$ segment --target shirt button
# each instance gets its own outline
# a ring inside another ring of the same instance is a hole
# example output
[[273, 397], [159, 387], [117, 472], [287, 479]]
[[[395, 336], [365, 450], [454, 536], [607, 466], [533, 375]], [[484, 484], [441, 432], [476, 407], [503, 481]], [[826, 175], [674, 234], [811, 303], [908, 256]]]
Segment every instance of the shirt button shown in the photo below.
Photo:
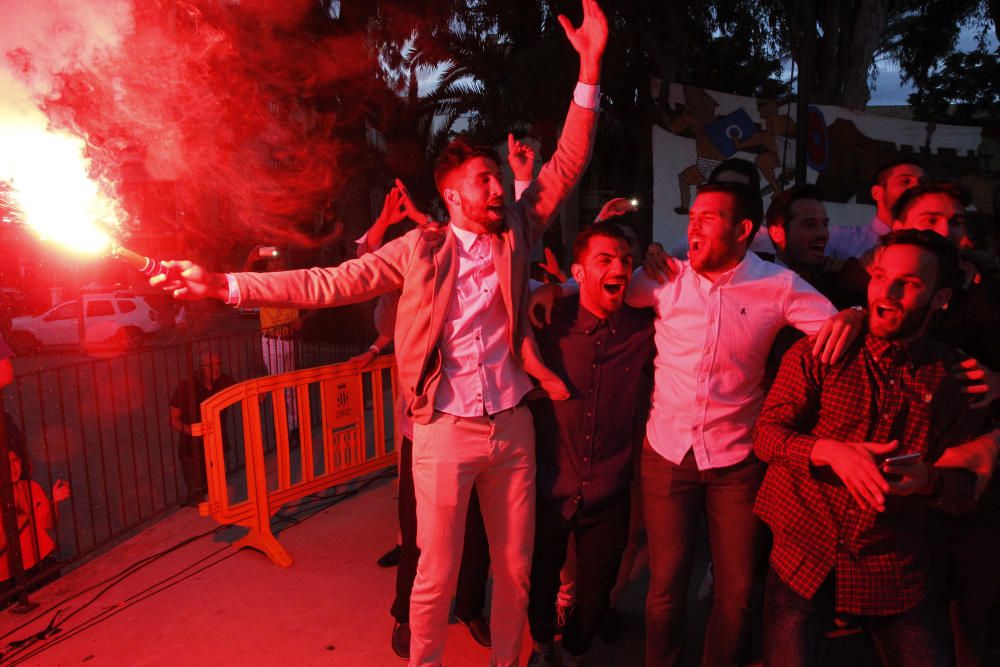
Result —
[[596, 342], [597, 345], [601, 345], [602, 343], [603, 342], [599, 340], [597, 341]]
[[591, 438], [591, 437], [588, 433], [586, 436], [585, 434], [585, 439], [588, 440], [592, 439]]
[[591, 367], [592, 369], [597, 367], [597, 364], [596, 363], [592, 363]]
[[582, 460], [584, 461], [582, 462], [587, 462], [589, 461], [589, 457], [584, 456]]
[[589, 410], [586, 414], [587, 417], [591, 417], [592, 416], [592, 412], [589, 412]]

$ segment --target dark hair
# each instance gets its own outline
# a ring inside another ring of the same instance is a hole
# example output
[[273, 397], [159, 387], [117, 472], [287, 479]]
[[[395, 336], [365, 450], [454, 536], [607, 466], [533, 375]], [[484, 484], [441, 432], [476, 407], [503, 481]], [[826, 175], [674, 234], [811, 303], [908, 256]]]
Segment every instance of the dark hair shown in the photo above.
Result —
[[452, 140], [442, 151], [435, 162], [434, 169], [434, 177], [435, 185], [439, 193], [443, 195], [444, 182], [449, 174], [470, 160], [479, 157], [490, 159], [499, 165], [500, 161], [499, 156], [491, 147], [473, 144], [465, 136], [459, 136]]
[[734, 205], [733, 215], [737, 222], [748, 218], [753, 223], [748, 243], [752, 241], [761, 225], [763, 217], [763, 208], [762, 201], [758, 193], [749, 186], [740, 183], [722, 182], [711, 182], [698, 186], [697, 190], [698, 194], [718, 192], [730, 195]]
[[885, 187], [892, 171], [897, 167], [905, 165], [911, 165], [919, 168], [926, 173], [926, 170], [920, 162], [911, 157], [905, 157], [894, 159], [883, 163], [878, 166], [875, 171], [872, 179], [873, 183]]
[[[608, 221], [596, 222], [585, 227], [579, 232], [574, 241], [572, 251], [574, 263], [581, 263], [582, 258], [589, 246], [590, 239], [594, 237], [604, 237], [622, 240], [631, 247], [629, 240], [625, 232], [618, 223]], [[638, 262], [638, 257], [633, 259]]]
[[892, 232], [881, 238], [878, 248], [883, 249], [894, 246], [903, 245], [909, 245], [921, 248], [936, 256], [938, 267], [938, 274], [935, 289], [941, 289], [946, 288], [957, 289], [961, 286], [958, 249], [949, 240], [934, 232], [927, 230], [905, 229]]
[[907, 213], [921, 196], [937, 194], [948, 196], [966, 208], [971, 202], [971, 197], [967, 189], [959, 183], [947, 181], [924, 181], [904, 192], [893, 206], [892, 213], [893, 220], [904, 220]]
[[707, 181], [713, 183], [717, 182], [718, 176], [722, 171], [733, 171], [746, 176], [749, 182], [749, 186], [759, 193], [760, 189], [760, 173], [757, 167], [752, 163], [744, 159], [738, 158], [729, 158], [718, 164], [711, 172]]
[[791, 216], [791, 207], [794, 202], [801, 200], [809, 200], [824, 201], [823, 194], [819, 187], [811, 184], [805, 184], [787, 189], [773, 196], [765, 215], [765, 224], [769, 227], [786, 228], [788, 220]]

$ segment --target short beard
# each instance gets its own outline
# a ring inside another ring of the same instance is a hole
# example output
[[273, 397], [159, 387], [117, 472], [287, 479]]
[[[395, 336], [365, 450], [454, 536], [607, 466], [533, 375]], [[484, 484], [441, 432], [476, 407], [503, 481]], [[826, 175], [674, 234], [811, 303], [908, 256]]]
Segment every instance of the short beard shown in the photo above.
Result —
[[932, 311], [931, 305], [929, 303], [923, 307], [906, 315], [898, 327], [892, 332], [882, 339], [889, 341], [897, 341], [910, 338], [916, 334], [927, 322], [931, 315]]
[[466, 219], [494, 232], [503, 225], [505, 209], [501, 208], [501, 217], [497, 220], [492, 220], [488, 209], [485, 205], [472, 207], [463, 197], [461, 201], [462, 212]]

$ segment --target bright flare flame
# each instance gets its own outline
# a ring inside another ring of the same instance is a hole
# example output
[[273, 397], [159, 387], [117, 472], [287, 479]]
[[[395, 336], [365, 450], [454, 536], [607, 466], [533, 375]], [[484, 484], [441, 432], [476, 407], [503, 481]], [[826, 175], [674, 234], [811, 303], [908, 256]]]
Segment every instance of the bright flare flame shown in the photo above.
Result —
[[0, 125], [0, 180], [7, 181], [12, 188], [11, 199], [23, 218], [43, 239], [52, 240], [74, 250], [90, 254], [100, 253], [108, 249], [111, 240], [105, 229], [117, 229], [121, 214], [118, 204], [88, 174], [89, 162], [84, 155], [85, 146], [82, 139], [65, 132], [57, 132], [29, 123]]

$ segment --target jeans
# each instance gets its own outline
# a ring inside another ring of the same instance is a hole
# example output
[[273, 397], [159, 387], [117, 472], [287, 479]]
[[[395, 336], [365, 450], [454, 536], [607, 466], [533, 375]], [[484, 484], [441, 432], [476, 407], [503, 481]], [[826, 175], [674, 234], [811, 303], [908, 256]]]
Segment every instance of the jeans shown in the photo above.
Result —
[[[797, 667], [814, 664], [817, 644], [830, 623], [835, 611], [835, 575], [831, 575], [809, 601], [792, 590], [772, 569], [768, 575], [764, 615], [764, 664], [770, 667]], [[864, 616], [860, 619], [874, 645], [881, 664], [903, 667], [945, 667], [948, 663], [940, 641], [933, 629], [930, 602], [926, 599], [916, 607], [898, 614], [882, 616]]]
[[648, 537], [651, 578], [646, 605], [646, 666], [653, 667], [681, 664], [687, 612], [686, 598], [690, 580], [698, 525], [702, 512], [706, 513], [715, 581], [715, 592], [704, 640], [702, 664], [726, 666], [737, 664], [748, 640], [750, 625], [750, 604], [762, 525], [753, 513], [754, 500], [763, 476], [763, 464], [753, 456], [736, 465], [700, 471], [691, 452], [678, 464], [671, 463], [653, 450], [647, 440], [644, 444], [641, 467], [643, 510]]
[[597, 509], [582, 508], [570, 519], [564, 518], [554, 504], [540, 496], [536, 502], [536, 529], [529, 598], [528, 617], [532, 638], [538, 642], [551, 642], [555, 634], [555, 605], [560, 586], [560, 572], [565, 562], [569, 540], [573, 537], [576, 543], [575, 607], [563, 631], [562, 645], [571, 655], [583, 655], [588, 651], [596, 633], [598, 624], [608, 609], [611, 591], [615, 583], [622, 556], [628, 541], [629, 515], [629, 496], [627, 490]]

